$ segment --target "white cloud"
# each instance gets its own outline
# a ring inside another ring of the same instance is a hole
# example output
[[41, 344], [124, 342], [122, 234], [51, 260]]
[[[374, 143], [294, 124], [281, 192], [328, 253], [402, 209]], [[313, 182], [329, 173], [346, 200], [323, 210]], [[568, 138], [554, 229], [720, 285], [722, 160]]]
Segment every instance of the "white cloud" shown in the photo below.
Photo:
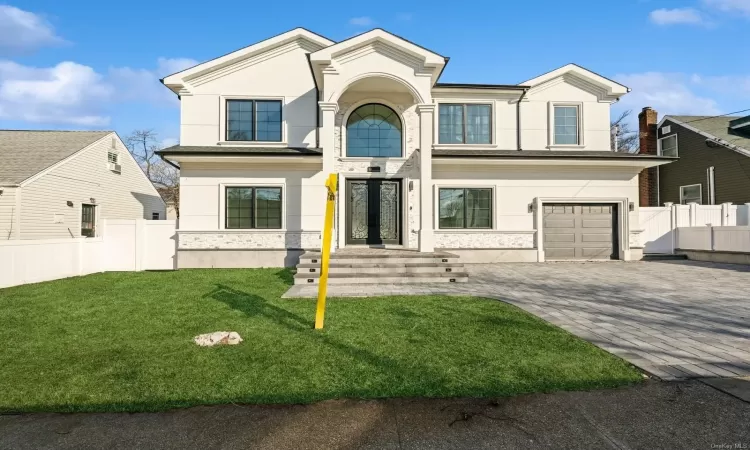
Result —
[[693, 25], [705, 25], [706, 23], [700, 12], [692, 8], [679, 8], [675, 9], [659, 9], [652, 11], [649, 15], [650, 21], [658, 25], [692, 24]]
[[709, 8], [714, 8], [722, 12], [731, 13], [736, 12], [750, 17], [750, 0], [703, 0], [704, 5]]
[[712, 91], [730, 96], [734, 98], [746, 98], [750, 99], [750, 75], [737, 75], [715, 76], [703, 76], [693, 75], [691, 80], [695, 85], [699, 85], [704, 88]]
[[73, 124], [83, 126], [106, 126], [109, 122], [109, 117], [102, 113], [106, 103], [111, 100], [113, 89], [103, 78], [90, 67], [67, 61], [50, 68], [38, 68], [25, 66], [9, 61], [0, 61], [0, 118], [40, 123]]
[[350, 19], [349, 22], [350, 25], [366, 27], [374, 25], [375, 21], [371, 18], [366, 16], [361, 16], [363, 17], [355, 17]]
[[88, 127], [101, 127], [109, 124], [110, 118], [108, 114], [119, 102], [145, 102], [160, 106], [172, 106], [177, 104], [176, 96], [159, 82], [159, 78], [195, 64], [193, 60], [182, 58], [158, 58], [155, 69], [120, 67], [110, 68], [106, 74], [100, 74], [91, 67], [68, 61], [49, 67], [42, 68], [26, 66], [7, 60], [0, 60], [0, 119], [15, 120], [35, 123], [73, 125]]
[[647, 73], [623, 74], [618, 75], [614, 78], [632, 89], [631, 93], [623, 97], [617, 109], [631, 109], [636, 112], [646, 106], [650, 106], [657, 110], [661, 115], [667, 114], [682, 115], [716, 115], [721, 113], [717, 102], [713, 99], [694, 92], [694, 80], [698, 77], [677, 73], [645, 72]]
[[53, 26], [39, 15], [7, 5], [0, 5], [0, 53], [13, 54], [31, 51], [44, 46], [65, 43], [63, 39], [56, 35]]

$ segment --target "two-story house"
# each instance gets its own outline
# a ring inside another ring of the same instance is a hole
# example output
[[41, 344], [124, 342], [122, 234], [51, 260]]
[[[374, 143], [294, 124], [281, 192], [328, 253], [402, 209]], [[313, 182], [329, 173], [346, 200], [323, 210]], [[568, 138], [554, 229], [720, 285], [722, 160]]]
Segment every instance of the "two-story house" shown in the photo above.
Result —
[[320, 249], [328, 174], [339, 176], [333, 249], [364, 246], [391, 247], [430, 252], [443, 249], [460, 256], [463, 262], [540, 261], [555, 259], [639, 259], [642, 253], [638, 238], [638, 174], [644, 169], [673, 161], [670, 157], [616, 153], [610, 150], [610, 106], [629, 91], [625, 86], [572, 63], [519, 84], [486, 85], [438, 82], [449, 58], [379, 28], [337, 43], [301, 27], [169, 76], [161, 81], [181, 99], [181, 144], [161, 151], [162, 156], [181, 165], [181, 180], [178, 267], [245, 267], [295, 265], [303, 251]]

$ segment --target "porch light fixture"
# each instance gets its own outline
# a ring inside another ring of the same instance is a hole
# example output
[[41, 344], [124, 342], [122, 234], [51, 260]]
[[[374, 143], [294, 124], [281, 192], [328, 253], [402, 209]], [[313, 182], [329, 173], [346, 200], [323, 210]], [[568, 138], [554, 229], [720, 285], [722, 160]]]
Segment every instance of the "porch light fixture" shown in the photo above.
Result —
[[629, 211], [632, 212], [634, 211], [634, 202], [629, 202]]
[[408, 184], [408, 189], [410, 192], [413, 191], [414, 187], [413, 181], [410, 180]]
[[535, 211], [535, 207], [534, 203], [530, 203], [529, 205], [528, 203], [528, 213], [533, 213]]
[[71, 201], [67, 201], [66, 204], [67, 206], [72, 207], [73, 207], [73, 202]]

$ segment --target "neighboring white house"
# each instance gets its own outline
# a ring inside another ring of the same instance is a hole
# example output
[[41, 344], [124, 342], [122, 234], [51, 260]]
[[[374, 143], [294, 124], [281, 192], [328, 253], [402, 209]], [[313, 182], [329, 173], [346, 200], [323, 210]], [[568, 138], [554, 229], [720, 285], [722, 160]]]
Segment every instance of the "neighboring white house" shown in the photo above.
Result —
[[630, 89], [573, 63], [516, 85], [453, 84], [437, 82], [449, 59], [379, 28], [337, 43], [301, 27], [169, 76], [161, 81], [181, 99], [181, 145], [163, 150], [160, 155], [181, 165], [181, 180], [178, 267], [238, 267], [293, 265], [304, 250], [320, 249], [328, 173], [339, 175], [334, 247], [391, 246], [428, 252], [446, 248], [466, 262], [604, 258], [639, 259], [643, 253], [638, 237], [638, 174], [645, 168], [667, 163], [675, 158], [617, 153], [610, 151], [610, 106]]
[[166, 219], [166, 208], [164, 202], [116, 133], [109, 131], [22, 131], [0, 130], [0, 240], [65, 238], [98, 235], [97, 224], [103, 219]]

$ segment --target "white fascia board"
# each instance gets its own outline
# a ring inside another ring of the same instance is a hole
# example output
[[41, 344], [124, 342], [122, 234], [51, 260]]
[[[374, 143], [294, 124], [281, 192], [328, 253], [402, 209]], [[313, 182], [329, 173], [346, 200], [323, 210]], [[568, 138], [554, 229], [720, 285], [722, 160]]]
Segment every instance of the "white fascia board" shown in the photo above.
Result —
[[669, 115], [665, 115], [657, 125], [657, 133], [665, 121], [668, 121], [701, 135], [727, 148], [745, 156], [750, 157], [750, 150], [725, 141], [715, 136], [698, 129], [688, 124], [675, 119]]
[[632, 168], [638, 170], [649, 168], [671, 163], [673, 161], [667, 160], [635, 159], [634, 160], [618, 159], [596, 159], [588, 160], [576, 158], [567, 158], [563, 157], [551, 159], [525, 159], [517, 157], [509, 158], [458, 158], [454, 157], [446, 158], [435, 157], [432, 159], [433, 165], [463, 165], [486, 166], [490, 165], [501, 166], [580, 166], [599, 167]]
[[302, 28], [297, 28], [292, 30], [213, 59], [199, 64], [181, 71], [167, 76], [162, 79], [163, 83], [172, 90], [176, 92], [183, 86], [185, 80], [194, 76], [205, 73], [266, 51], [295, 40], [302, 39], [308, 41], [321, 48], [331, 46], [335, 42]]
[[582, 67], [571, 63], [559, 68], [529, 80], [519, 83], [519, 85], [525, 85], [533, 87], [562, 76], [571, 73], [603, 87], [607, 89], [609, 95], [619, 97], [630, 92], [630, 88]]
[[336, 56], [373, 42], [379, 41], [392, 46], [424, 60], [425, 65], [429, 67], [440, 67], [445, 65], [445, 58], [441, 55], [435, 53], [381, 29], [375, 29], [327, 47], [311, 54], [310, 57], [311, 61], [320, 64], [329, 64]]
[[317, 165], [322, 166], [322, 157], [318, 156], [262, 156], [248, 155], [250, 156], [238, 155], [166, 155], [163, 157], [173, 162], [202, 163], [233, 163], [256, 164], [292, 164]]

